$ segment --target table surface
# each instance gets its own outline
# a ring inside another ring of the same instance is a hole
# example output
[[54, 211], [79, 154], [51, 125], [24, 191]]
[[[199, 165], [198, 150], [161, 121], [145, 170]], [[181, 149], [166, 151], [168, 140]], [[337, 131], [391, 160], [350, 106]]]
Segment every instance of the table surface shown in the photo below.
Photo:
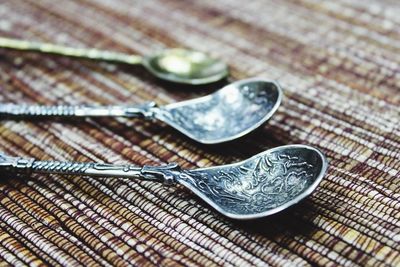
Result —
[[[163, 124], [125, 119], [91, 119], [75, 121], [45, 120], [17, 121], [2, 120], [0, 126], [0, 150], [11, 155], [27, 156], [45, 160], [53, 159], [138, 164], [156, 164], [175, 162], [186, 168], [211, 166], [238, 161], [272, 147], [297, 143], [315, 146], [326, 154], [330, 163], [326, 176], [313, 194], [294, 208], [263, 220], [240, 222], [225, 218], [183, 188], [166, 187], [156, 183], [81, 177], [64, 177], [56, 175], [32, 175], [28, 177], [1, 177], [0, 186], [0, 265], [110, 265], [123, 266], [131, 264], [155, 266], [198, 265], [204, 266], [225, 265], [359, 266], [400, 265], [400, 93], [400, 24], [398, 1], [360, 1], [352, 0], [328, 1], [266, 1], [215, 0], [195, 1], [161, 0], [141, 1], [81, 0], [77, 1], [19, 0], [0, 3], [0, 36], [50, 42], [78, 47], [91, 47], [146, 55], [165, 48], [184, 47], [206, 52], [229, 63], [232, 81], [255, 76], [278, 80], [285, 94], [281, 107], [269, 122], [259, 130], [233, 143], [211, 146], [197, 144]], [[161, 105], [207, 94], [224, 85], [226, 81], [207, 86], [194, 87], [161, 82], [140, 67], [87, 61], [0, 49], [0, 101], [4, 103], [70, 104], [133, 104], [154, 100]]]

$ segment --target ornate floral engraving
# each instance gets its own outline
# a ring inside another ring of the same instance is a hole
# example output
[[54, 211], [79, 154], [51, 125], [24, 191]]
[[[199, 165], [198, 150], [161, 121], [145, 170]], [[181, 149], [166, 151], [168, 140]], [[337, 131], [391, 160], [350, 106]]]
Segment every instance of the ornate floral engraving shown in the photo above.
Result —
[[313, 153], [305, 155], [299, 154], [295, 150], [283, 153], [276, 152], [262, 155], [247, 161], [239, 165], [226, 166], [225, 168], [215, 168], [204, 170], [186, 171], [184, 175], [181, 175], [180, 182], [185, 185], [191, 188], [195, 188], [204, 196], [219, 206], [226, 212], [243, 215], [259, 213], [267, 211], [282, 205], [295, 198], [303, 192], [314, 182], [321, 169], [314, 167], [320, 165], [320, 158]]

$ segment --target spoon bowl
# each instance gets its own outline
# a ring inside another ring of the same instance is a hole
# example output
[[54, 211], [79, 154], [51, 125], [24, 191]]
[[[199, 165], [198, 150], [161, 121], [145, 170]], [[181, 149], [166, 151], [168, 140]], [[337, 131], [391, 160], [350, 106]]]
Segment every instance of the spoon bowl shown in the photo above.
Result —
[[154, 75], [158, 78], [172, 82], [196, 85], [212, 83], [220, 80], [228, 75], [228, 68], [226, 64], [201, 52], [182, 49], [167, 49], [157, 54], [145, 57], [142, 62], [143, 66]]
[[177, 179], [178, 183], [182, 184], [222, 214], [233, 219], [244, 220], [262, 218], [279, 212], [297, 203], [312, 193], [320, 182], [328, 167], [327, 159], [318, 149], [304, 145], [287, 145], [268, 150], [243, 161], [228, 165], [184, 171]]
[[256, 129], [268, 120], [275, 112], [281, 103], [282, 97], [282, 91], [279, 85], [275, 82], [259, 78], [252, 78], [238, 81], [230, 84], [212, 94], [203, 97], [167, 105], [159, 109], [160, 112], [155, 112], [154, 116], [158, 119], [168, 124], [193, 139], [201, 143], [208, 144], [213, 144], [225, 142], [238, 138]]

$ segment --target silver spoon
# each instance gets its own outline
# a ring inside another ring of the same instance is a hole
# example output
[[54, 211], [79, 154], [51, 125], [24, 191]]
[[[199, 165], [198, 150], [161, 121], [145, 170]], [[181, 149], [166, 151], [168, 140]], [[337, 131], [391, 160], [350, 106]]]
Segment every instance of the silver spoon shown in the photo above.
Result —
[[48, 43], [44, 43], [0, 37], [0, 48], [4, 48], [16, 50], [31, 51], [73, 57], [91, 59], [129, 64], [134, 65], [141, 64], [149, 71], [158, 78], [178, 83], [197, 85], [211, 83], [220, 80], [228, 75], [228, 68], [226, 64], [201, 52], [183, 49], [168, 49], [152, 55], [142, 57], [142, 56], [121, 53], [87, 48], [77, 48], [69, 47]]
[[182, 169], [176, 164], [170, 164], [163, 166], [146, 166], [140, 167], [129, 165], [117, 165], [97, 163], [82, 163], [47, 161], [40, 161], [0, 155], [0, 170], [8, 173], [13, 171], [27, 173], [33, 172], [38, 173], [55, 173], [69, 175], [82, 175], [115, 178], [135, 178], [152, 181], [162, 182], [168, 184], [181, 184], [190, 190], [222, 214], [233, 219], [254, 219], [264, 217], [281, 211], [295, 204], [313, 192], [325, 174], [328, 164], [324, 155], [318, 149], [304, 145], [287, 145], [268, 150], [258, 154], [246, 160], [232, 164], [206, 168], [187, 170]]
[[194, 99], [159, 107], [153, 102], [138, 106], [41, 106], [6, 104], [0, 104], [0, 117], [18, 118], [23, 117], [97, 117], [112, 116], [137, 117], [160, 120], [176, 129], [196, 141], [205, 144], [214, 144], [229, 141], [240, 137], [254, 130], [271, 117], [281, 103], [282, 92], [278, 84], [272, 81], [256, 78], [233, 82], [212, 94]]

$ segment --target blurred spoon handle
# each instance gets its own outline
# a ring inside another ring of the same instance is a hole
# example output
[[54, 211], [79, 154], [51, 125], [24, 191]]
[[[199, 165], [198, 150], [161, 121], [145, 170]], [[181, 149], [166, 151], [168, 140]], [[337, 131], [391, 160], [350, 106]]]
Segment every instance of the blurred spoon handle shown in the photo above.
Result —
[[142, 60], [142, 56], [133, 55], [122, 53], [101, 50], [90, 48], [76, 48], [59, 45], [48, 43], [35, 42], [23, 40], [0, 37], [0, 48], [4, 48], [16, 50], [27, 51], [41, 52], [42, 53], [59, 55], [71, 57], [81, 58], [123, 63], [130, 64], [141, 64]]
[[65, 105], [53, 106], [31, 105], [1, 104], [0, 105], [0, 118], [4, 117], [12, 119], [17, 119], [29, 117], [64, 117], [62, 118], [71, 117], [131, 117], [152, 118], [154, 110], [158, 108], [154, 102], [150, 102], [145, 104], [134, 106], [69, 106]]

